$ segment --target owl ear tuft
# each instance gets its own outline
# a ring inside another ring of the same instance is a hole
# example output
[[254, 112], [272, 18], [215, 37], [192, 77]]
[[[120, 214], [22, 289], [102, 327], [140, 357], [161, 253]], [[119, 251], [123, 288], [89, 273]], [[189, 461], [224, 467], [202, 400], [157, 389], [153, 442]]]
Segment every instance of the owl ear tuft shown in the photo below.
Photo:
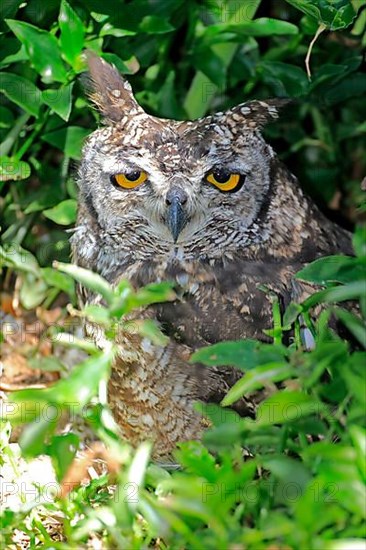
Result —
[[251, 127], [257, 127], [262, 128], [267, 124], [279, 118], [281, 110], [292, 102], [291, 99], [285, 98], [274, 98], [276, 99], [260, 100], [252, 100], [234, 107], [230, 112], [235, 115], [242, 115], [244, 123]]
[[130, 84], [121, 76], [116, 67], [108, 63], [94, 52], [87, 50], [85, 54], [89, 70], [89, 74], [86, 80], [85, 85], [90, 98], [107, 121], [112, 122], [118, 122], [125, 116], [133, 115], [144, 112], [134, 97]]

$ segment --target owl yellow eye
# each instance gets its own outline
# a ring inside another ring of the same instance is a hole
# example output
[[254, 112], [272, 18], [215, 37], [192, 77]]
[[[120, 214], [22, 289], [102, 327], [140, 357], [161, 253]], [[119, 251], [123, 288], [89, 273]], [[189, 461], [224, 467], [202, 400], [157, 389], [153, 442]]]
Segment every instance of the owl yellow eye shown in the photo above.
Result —
[[232, 192], [238, 190], [241, 186], [244, 180], [244, 176], [239, 174], [231, 173], [225, 170], [218, 170], [208, 174], [205, 179], [210, 183], [216, 186], [220, 191], [227, 192]]
[[147, 180], [147, 173], [142, 171], [132, 171], [124, 174], [122, 173], [116, 174], [111, 177], [112, 183], [116, 184], [121, 187], [127, 189], [131, 189], [136, 187], [143, 183]]

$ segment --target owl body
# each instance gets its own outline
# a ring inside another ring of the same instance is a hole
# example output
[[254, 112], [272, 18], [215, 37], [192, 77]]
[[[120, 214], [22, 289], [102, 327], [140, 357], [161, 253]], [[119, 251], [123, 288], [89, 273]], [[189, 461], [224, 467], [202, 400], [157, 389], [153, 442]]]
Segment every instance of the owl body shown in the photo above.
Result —
[[[277, 116], [276, 100], [263, 102], [253, 101], [196, 121], [182, 122], [155, 118], [145, 113], [135, 100], [130, 87], [113, 68], [93, 55], [89, 61], [95, 101], [104, 116], [106, 125], [92, 134], [84, 147], [79, 179], [80, 191], [78, 222], [72, 241], [74, 262], [97, 272], [113, 284], [127, 278], [136, 289], [149, 283], [169, 280], [174, 283], [177, 297], [175, 301], [151, 306], [135, 315], [156, 320], [169, 339], [168, 344], [159, 346], [139, 335], [121, 330], [117, 337], [120, 352], [113, 368], [109, 389], [110, 403], [123, 435], [134, 444], [146, 439], [155, 441], [155, 458], [169, 457], [177, 441], [198, 438], [206, 423], [194, 408], [194, 402], [219, 402], [241, 374], [229, 367], [208, 369], [188, 362], [192, 352], [203, 346], [221, 341], [245, 338], [266, 339], [263, 330], [272, 326], [270, 295], [262, 291], [264, 286], [278, 296], [283, 306], [307, 291], [294, 282], [293, 276], [304, 264], [322, 255], [351, 251], [349, 235], [326, 219], [303, 194], [296, 180], [280, 162], [261, 134], [262, 126]], [[235, 407], [242, 414], [253, 414], [253, 400], [244, 398]], [[84, 302], [100, 303], [100, 298], [82, 290]], [[86, 330], [97, 339], [96, 331], [90, 326]]]

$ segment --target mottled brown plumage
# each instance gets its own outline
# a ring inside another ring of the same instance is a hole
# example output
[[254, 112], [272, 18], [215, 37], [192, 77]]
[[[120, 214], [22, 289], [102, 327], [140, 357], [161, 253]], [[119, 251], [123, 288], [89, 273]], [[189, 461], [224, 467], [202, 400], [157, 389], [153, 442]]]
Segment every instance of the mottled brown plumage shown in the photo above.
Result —
[[[350, 252], [350, 240], [347, 233], [327, 220], [310, 200], [304, 196], [296, 180], [280, 162], [260, 133], [262, 127], [277, 116], [277, 100], [249, 102], [190, 123], [156, 118], [145, 113], [135, 100], [130, 87], [111, 66], [95, 56], [88, 56], [94, 101], [105, 118], [105, 126], [93, 133], [85, 143], [79, 178], [80, 189], [78, 222], [72, 241], [74, 261], [99, 273], [113, 284], [126, 277], [136, 288], [151, 282], [170, 280], [176, 284], [177, 298], [174, 302], [152, 306], [139, 314], [157, 320], [169, 339], [168, 346], [158, 346], [136, 334], [121, 330], [118, 336], [120, 353], [114, 367], [109, 389], [110, 402], [123, 435], [135, 444], [144, 439], [155, 440], [155, 457], [168, 457], [177, 441], [199, 437], [205, 423], [193, 408], [194, 401], [219, 402], [240, 374], [230, 367], [211, 369], [187, 363], [193, 351], [205, 345], [224, 340], [247, 338], [266, 339], [262, 330], [271, 327], [271, 302], [258, 285], [265, 285], [276, 293], [284, 306], [307, 290], [293, 281], [293, 275], [306, 263], [322, 255], [343, 251]], [[207, 180], [211, 173], [224, 180], [228, 174], [237, 174], [239, 183], [233, 192], [224, 192]], [[116, 183], [115, 174], [146, 174], [146, 181], [132, 189], [121, 188]], [[252, 414], [252, 403], [244, 398], [235, 407], [243, 414]], [[103, 337], [90, 326], [86, 328], [103, 347]], [[84, 299], [96, 303], [99, 299], [84, 291]]]

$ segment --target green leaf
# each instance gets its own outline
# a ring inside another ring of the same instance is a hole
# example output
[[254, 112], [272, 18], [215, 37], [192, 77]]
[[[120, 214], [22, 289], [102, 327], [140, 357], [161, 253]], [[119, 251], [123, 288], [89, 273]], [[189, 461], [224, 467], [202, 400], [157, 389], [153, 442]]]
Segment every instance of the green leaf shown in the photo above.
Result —
[[22, 281], [20, 292], [20, 300], [24, 308], [29, 310], [33, 309], [42, 303], [46, 297], [48, 289], [48, 287], [45, 282], [41, 279], [37, 279], [30, 273], [25, 275]]
[[281, 362], [272, 363], [258, 366], [253, 369], [248, 371], [243, 377], [234, 384], [221, 402], [222, 406], [228, 406], [232, 404], [243, 396], [263, 387], [270, 383], [278, 382], [290, 378], [296, 374], [295, 369], [287, 363]]
[[54, 131], [43, 135], [41, 139], [61, 150], [67, 156], [75, 160], [81, 160], [81, 150], [83, 142], [86, 137], [91, 131], [81, 127], [69, 126], [69, 127]]
[[285, 330], [289, 330], [292, 325], [301, 313], [302, 309], [301, 305], [294, 302], [290, 302], [290, 303], [287, 307], [283, 316], [283, 325], [285, 328]]
[[297, 273], [295, 277], [302, 280], [322, 285], [332, 282], [346, 283], [366, 278], [366, 267], [359, 262], [357, 258], [339, 255], [333, 255], [335, 256], [324, 257], [316, 260]]
[[47, 105], [57, 114], [64, 120], [68, 122], [71, 111], [72, 105], [72, 91], [74, 83], [55, 89], [50, 89], [42, 91], [42, 98], [43, 102]]
[[309, 84], [305, 71], [301, 67], [278, 61], [262, 61], [258, 66], [257, 70], [263, 82], [267, 83], [273, 86], [276, 94], [281, 96], [286, 95], [293, 97], [301, 96], [307, 93]]
[[286, 456], [271, 456], [269, 457], [264, 457], [262, 461], [261, 460], [263, 467], [271, 471], [274, 476], [284, 482], [295, 484], [302, 489], [304, 489], [311, 478], [311, 474], [305, 465], [298, 461]]
[[356, 255], [364, 260], [366, 260], [366, 224], [362, 224], [364, 225], [359, 225], [356, 229], [353, 238], [353, 245]]
[[319, 303], [333, 303], [356, 299], [360, 299], [364, 297], [365, 287], [364, 279], [347, 284], [329, 288], [315, 293], [305, 300], [302, 305], [305, 310], [310, 308]]
[[[80, 413], [85, 405], [88, 404], [92, 397], [97, 395], [99, 384], [102, 380], [106, 380], [108, 375], [113, 355], [112, 351], [105, 351], [94, 356], [75, 366], [67, 378], [62, 379], [51, 387], [44, 390], [24, 390], [30, 393], [26, 397], [35, 399], [39, 398], [46, 399], [48, 402], [63, 408], [71, 407], [73, 413]], [[23, 392], [17, 392], [21, 398]]]
[[40, 90], [29, 80], [21, 76], [7, 72], [2, 72], [0, 80], [0, 91], [6, 95], [10, 100], [30, 114], [34, 116], [38, 116], [40, 108], [42, 104], [42, 98]]
[[[75, 366], [67, 378], [62, 379], [51, 387], [44, 389], [30, 389], [18, 391], [12, 394], [13, 400], [15, 404], [23, 404], [25, 412], [29, 410], [29, 414], [24, 414], [20, 416], [20, 421], [25, 422], [33, 417], [38, 422], [41, 414], [42, 418], [47, 418], [46, 411], [56, 409], [56, 421], [60, 418], [62, 411], [67, 410], [71, 416], [77, 413], [81, 413], [83, 409], [98, 392], [99, 385], [102, 380], [106, 381], [108, 377], [110, 367], [113, 357], [113, 352], [109, 350], [94, 356]], [[38, 407], [33, 407], [35, 402]]]
[[44, 279], [48, 285], [59, 289], [65, 292], [74, 300], [75, 294], [75, 284], [73, 279], [69, 276], [49, 267], [41, 269], [41, 273]]
[[56, 223], [60, 225], [70, 225], [76, 221], [77, 209], [77, 201], [74, 199], [68, 199], [61, 202], [56, 206], [43, 212], [44, 216]]
[[173, 289], [173, 284], [169, 282], [164, 282], [160, 283], [151, 283], [140, 289], [133, 295], [130, 295], [129, 300], [129, 308], [138, 307], [149, 305], [155, 303], [159, 303], [169, 301], [176, 299], [176, 295]]
[[68, 274], [76, 280], [90, 289], [99, 294], [110, 304], [114, 300], [115, 295], [111, 286], [107, 281], [98, 274], [88, 270], [72, 264], [61, 263], [56, 261], [53, 266], [56, 269]]
[[211, 25], [205, 29], [204, 38], [211, 38], [216, 35], [219, 38], [221, 34], [225, 33], [225, 38], [227, 38], [227, 33], [232, 33], [238, 36], [248, 37], [249, 36], [259, 36], [288, 35], [295, 35], [299, 33], [299, 29], [295, 24], [271, 18], [263, 17], [248, 22], [240, 23], [234, 23], [215, 25]]
[[195, 50], [192, 56], [192, 64], [199, 70], [204, 74], [217, 86], [221, 87], [225, 84], [226, 78], [226, 68], [222, 60], [219, 56], [215, 54], [213, 50], [209, 48], [202, 48], [204, 47]]
[[37, 369], [48, 372], [61, 372], [65, 371], [65, 367], [57, 357], [51, 356], [39, 356], [35, 357], [28, 358], [28, 363], [32, 368]]
[[347, 368], [342, 369], [342, 377], [346, 383], [350, 395], [362, 405], [363, 411], [366, 406], [366, 378], [364, 373], [366, 361], [366, 353], [360, 351], [352, 354], [352, 355], [347, 362]]
[[3, 247], [0, 247], [0, 266], [15, 267], [19, 272], [31, 273], [36, 277], [40, 277], [41, 272], [38, 263], [36, 259], [32, 253], [15, 244], [4, 243]]
[[[6, 107], [0, 106], [0, 129], [7, 128], [8, 128], [14, 124], [14, 116], [12, 112], [8, 109]], [[0, 79], [0, 91], [2, 91], [2, 79]]]
[[307, 15], [315, 19], [319, 24], [323, 24], [331, 30], [335, 30], [348, 27], [352, 22], [356, 16], [355, 10], [352, 4], [349, 0], [286, 0], [289, 3]]
[[46, 439], [55, 430], [58, 413], [57, 408], [50, 405], [45, 409], [43, 409], [43, 414], [29, 425], [25, 427], [19, 439], [19, 444], [25, 457], [34, 457], [44, 453], [46, 449]]
[[67, 433], [59, 435], [54, 435], [50, 444], [48, 445], [47, 452], [52, 458], [58, 480], [61, 481], [75, 456], [79, 443], [79, 437], [73, 433]]
[[28, 55], [35, 69], [42, 77], [43, 81], [47, 83], [55, 81], [66, 82], [67, 74], [61, 58], [61, 53], [56, 38], [51, 34], [28, 23], [8, 19], [6, 22], [17, 37], [24, 45]]
[[296, 391], [278, 391], [261, 403], [257, 411], [257, 422], [261, 425], [265, 425], [280, 424], [294, 421], [302, 417], [314, 414], [317, 415], [321, 412], [326, 410], [325, 405], [304, 393]]
[[351, 425], [349, 430], [352, 442], [356, 452], [357, 458], [357, 464], [361, 475], [366, 483], [366, 431], [363, 427], [355, 425]]
[[148, 442], [141, 443], [136, 451], [133, 459], [127, 473], [127, 486], [130, 484], [137, 489], [136, 499], [128, 499], [128, 492], [126, 492], [126, 483], [123, 483], [123, 492], [127, 499], [128, 504], [131, 509], [136, 509], [139, 499], [139, 493], [143, 485], [147, 467], [148, 465], [152, 449], [152, 444]]
[[28, 163], [24, 161], [20, 161], [13, 157], [2, 156], [0, 159], [0, 182], [13, 181], [17, 181], [27, 179], [31, 173], [31, 169]]
[[366, 347], [366, 326], [365, 322], [355, 315], [348, 311], [344, 309], [340, 308], [334, 308], [334, 312], [335, 314], [365, 349]]
[[84, 26], [82, 21], [74, 10], [66, 0], [62, 0], [60, 8], [59, 19], [59, 26], [61, 31], [60, 38], [60, 43], [64, 57], [75, 70], [79, 69], [81, 65], [79, 57], [84, 45]]
[[366, 75], [359, 72], [351, 74], [341, 81], [335, 83], [326, 90], [323, 97], [324, 101], [329, 105], [335, 105], [341, 102], [345, 102], [347, 99], [363, 95], [366, 91]]
[[165, 336], [161, 331], [157, 322], [151, 319], [146, 319], [141, 321], [141, 322], [137, 324], [138, 330], [140, 335], [149, 339], [154, 345], [159, 346], [164, 346], [168, 345], [170, 341], [169, 337]]
[[147, 15], [143, 17], [143, 18], [139, 26], [140, 30], [149, 34], [162, 34], [170, 32], [174, 30], [174, 28], [167, 20], [155, 15]]
[[83, 313], [89, 320], [96, 323], [100, 325], [104, 325], [108, 326], [111, 322], [111, 317], [109, 313], [109, 310], [103, 307], [96, 305], [91, 304], [84, 307]]
[[209, 366], [224, 365], [237, 367], [244, 371], [251, 369], [257, 366], [273, 362], [282, 362], [287, 353], [286, 347], [269, 344], [265, 344], [254, 340], [248, 340], [233, 342], [223, 342], [207, 347], [201, 349], [195, 352], [191, 357], [190, 362], [201, 362]]

